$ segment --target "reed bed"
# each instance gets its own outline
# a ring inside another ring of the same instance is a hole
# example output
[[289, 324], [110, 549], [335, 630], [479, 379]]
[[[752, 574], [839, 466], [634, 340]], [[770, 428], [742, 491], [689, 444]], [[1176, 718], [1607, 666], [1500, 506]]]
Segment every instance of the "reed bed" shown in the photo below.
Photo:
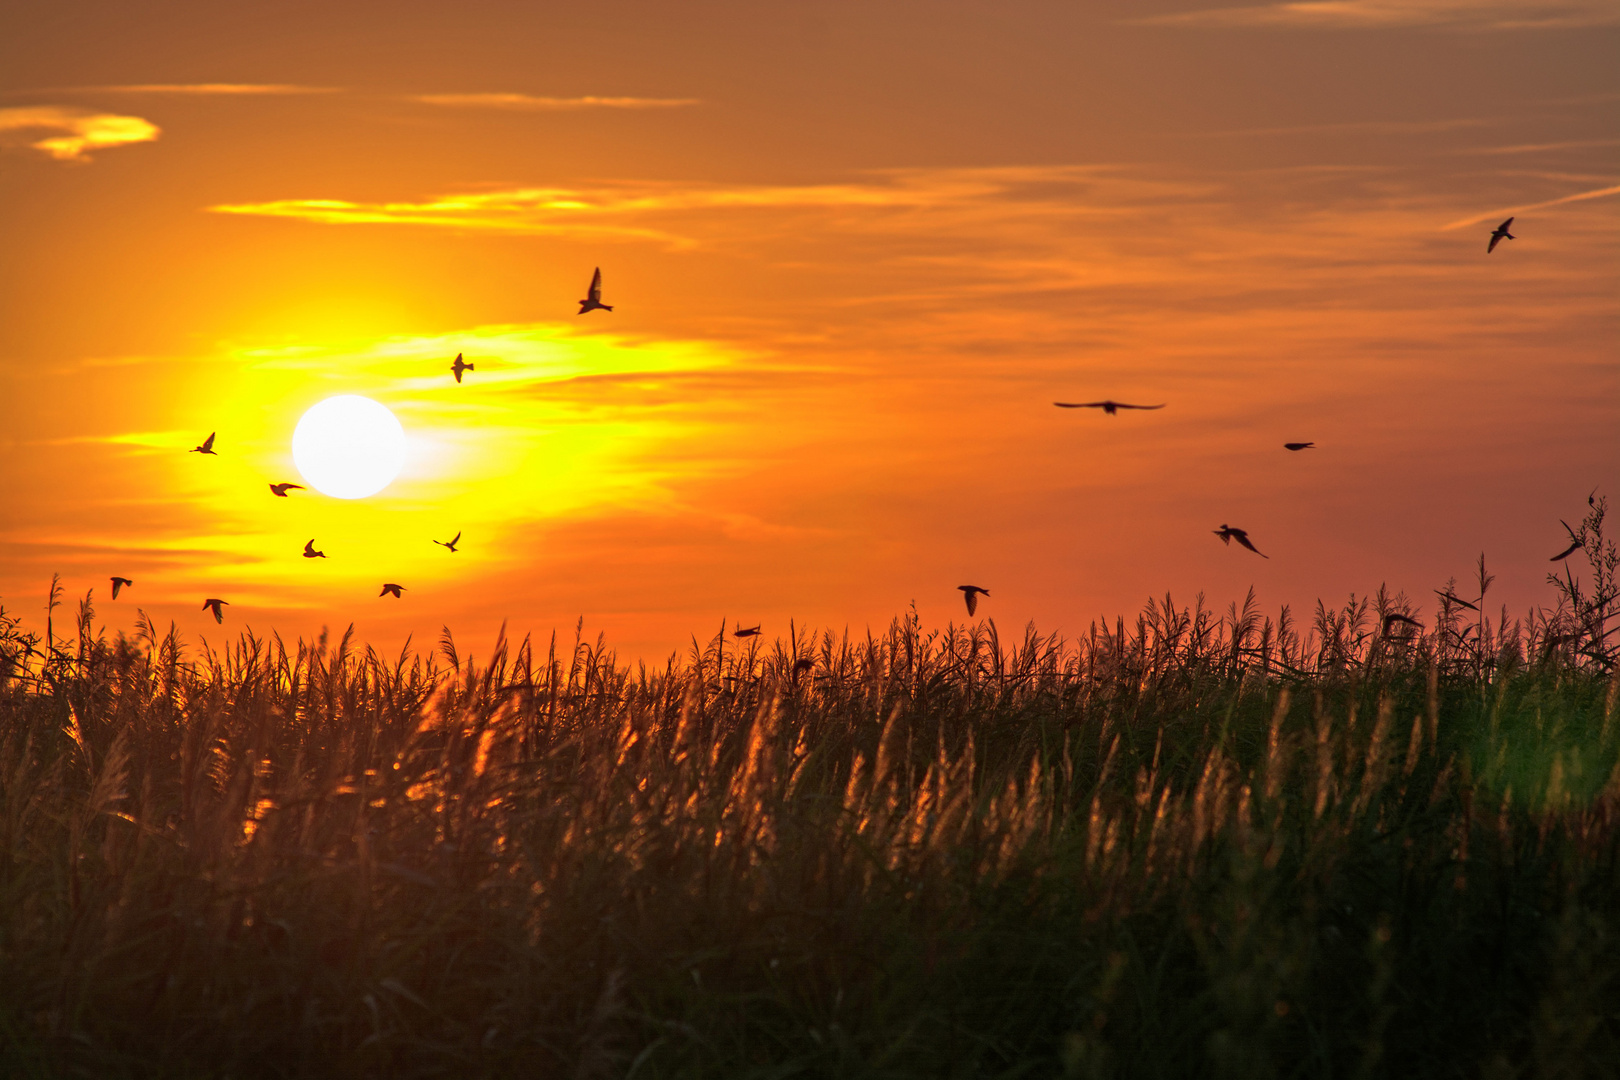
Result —
[[804, 635], [740, 649], [722, 635], [659, 668], [621, 665], [602, 642], [496, 644], [484, 657], [463, 656], [447, 631], [434, 654], [384, 657], [342, 638], [290, 645], [245, 635], [222, 652], [188, 650], [173, 630], [106, 641], [87, 596], [67, 640], [0, 620], [0, 1071], [14, 1077], [457, 1077], [1118, 1076], [1347, 1077], [1604, 1075], [1620, 1057], [1620, 689], [1603, 586], [1517, 620], [1484, 617], [1484, 565], [1475, 586], [1421, 630], [1382, 619], [1411, 606], [1384, 593], [1318, 612], [1306, 625], [1260, 615], [1252, 599], [1221, 612], [1165, 600], [1070, 642], [1028, 631], [1009, 641], [991, 623], [929, 631], [907, 615], [879, 636]]

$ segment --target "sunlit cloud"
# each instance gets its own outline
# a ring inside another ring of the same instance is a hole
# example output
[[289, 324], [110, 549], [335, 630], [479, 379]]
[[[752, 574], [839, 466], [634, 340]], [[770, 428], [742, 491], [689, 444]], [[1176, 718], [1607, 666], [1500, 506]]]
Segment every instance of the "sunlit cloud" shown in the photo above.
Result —
[[698, 105], [701, 100], [690, 98], [662, 98], [623, 96], [594, 96], [560, 97], [535, 96], [519, 93], [497, 93], [457, 93], [413, 95], [411, 100], [438, 106], [537, 111], [566, 111], [586, 109], [623, 109], [636, 110], [677, 108]]
[[182, 84], [131, 84], [86, 88], [104, 92], [135, 94], [206, 96], [247, 96], [317, 94], [337, 92], [339, 88], [310, 86], [293, 84], [219, 83], [186, 83]]
[[1323, 124], [1298, 125], [1200, 132], [1195, 133], [1196, 137], [1213, 138], [1255, 136], [1274, 136], [1304, 134], [1357, 134], [1424, 135], [1464, 129], [1492, 126], [1496, 121], [1478, 118], [1461, 118], [1457, 119], [1418, 121], [1357, 121]]
[[1307, 0], [1300, 2], [1206, 9], [1130, 20], [1139, 25], [1195, 27], [1272, 27], [1334, 29], [1430, 27], [1482, 30], [1502, 30], [1579, 28], [1620, 24], [1620, 6], [1609, 0]]
[[1576, 149], [1584, 149], [1620, 146], [1620, 139], [1609, 138], [1536, 143], [1532, 143], [1495, 147], [1467, 148], [1455, 152], [1466, 155], [1499, 156], [1533, 153], [1540, 153]]
[[[0, 109], [0, 145], [10, 144], [13, 138], [60, 161], [84, 161], [94, 151], [158, 139], [161, 129], [144, 118], [55, 106], [29, 106]], [[41, 132], [59, 132], [42, 138], [33, 138]]]
[[1620, 195], [1620, 184], [1582, 192], [1531, 204], [1501, 208], [1455, 221], [1442, 226], [1443, 231], [1452, 230], [1496, 219], [1503, 214], [1518, 214], [1528, 211], [1616, 195]]

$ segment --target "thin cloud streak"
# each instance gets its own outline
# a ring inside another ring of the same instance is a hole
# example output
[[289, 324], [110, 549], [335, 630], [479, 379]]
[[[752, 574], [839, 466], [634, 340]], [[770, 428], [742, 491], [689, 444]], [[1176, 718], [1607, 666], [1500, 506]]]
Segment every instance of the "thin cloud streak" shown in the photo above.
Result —
[[134, 94], [211, 96], [244, 96], [321, 94], [338, 92], [342, 88], [309, 86], [292, 84], [197, 83], [193, 84], [142, 84], [114, 85], [78, 88], [87, 91]]
[[1599, 189], [1574, 194], [1537, 203], [1499, 209], [1455, 221], [1442, 227], [1441, 231], [1448, 231], [1491, 220], [1503, 214], [1520, 214], [1528, 211], [1620, 194], [1620, 184]]
[[1368, 29], [1438, 27], [1471, 30], [1567, 29], [1620, 25], [1620, 7], [1607, 0], [1310, 0], [1301, 2], [1207, 9], [1124, 21], [1136, 25], [1179, 27], [1243, 28]]
[[1386, 134], [1429, 134], [1454, 130], [1492, 126], [1500, 121], [1476, 118], [1424, 121], [1359, 121], [1325, 124], [1288, 126], [1218, 131], [1194, 132], [1189, 134], [1201, 138], [1219, 138], [1308, 134], [1349, 133]]
[[535, 96], [519, 93], [446, 93], [412, 95], [410, 100], [437, 106], [480, 108], [525, 111], [568, 111], [597, 108], [634, 110], [679, 108], [702, 104], [699, 98], [657, 98], [626, 96], [602, 97], [598, 96], [556, 97]]
[[28, 146], [60, 161], [87, 161], [91, 152], [135, 143], [153, 141], [159, 137], [161, 129], [144, 118], [58, 106], [30, 106], [0, 109], [0, 146], [9, 141], [8, 137], [27, 132], [55, 131], [61, 133], [26, 142]]

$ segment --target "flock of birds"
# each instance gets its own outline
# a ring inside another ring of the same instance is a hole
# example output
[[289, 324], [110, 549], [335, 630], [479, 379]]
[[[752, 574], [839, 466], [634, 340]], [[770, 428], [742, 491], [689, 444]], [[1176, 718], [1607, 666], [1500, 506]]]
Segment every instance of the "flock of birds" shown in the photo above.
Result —
[[[1148, 405], [1104, 400], [1088, 402], [1053, 402], [1056, 407], [1067, 409], [1096, 408], [1114, 417], [1121, 410], [1151, 411], [1165, 408], [1167, 403]], [[585, 298], [579, 301], [579, 316], [594, 310], [613, 311], [612, 306], [602, 303], [602, 275], [599, 266], [594, 272]], [[1234, 540], [1241, 546], [1263, 558], [1270, 559], [1250, 539], [1246, 530], [1223, 523], [1213, 534], [1229, 546]], [[990, 597], [989, 589], [976, 585], [961, 585], [956, 588], [962, 592], [969, 617], [976, 613], [979, 596]], [[1502, 239], [1516, 239], [1509, 230], [1515, 218], [1509, 217], [1491, 232], [1486, 254], [1493, 252]], [[475, 365], [465, 362], [459, 352], [449, 369], [458, 385], [462, 384], [464, 373], [475, 371]], [[211, 610], [217, 622], [223, 623], [223, 609], [229, 602], [219, 598], [206, 598], [201, 609]], [[303, 485], [287, 482], [268, 484], [272, 495], [286, 499], [290, 490], [305, 490]], [[1550, 561], [1560, 561], [1582, 547], [1584, 543], [1566, 523], [1572, 542], [1571, 546]], [[406, 587], [398, 583], [384, 582], [379, 595], [401, 599]], [[111, 579], [111, 597], [116, 600], [121, 590], [134, 584], [129, 578], [114, 575]], [[189, 452], [213, 456], [217, 431]], [[1387, 634], [1395, 622], [1409, 623], [1416, 627], [1423, 625], [1404, 615], [1390, 614], [1385, 617], [1384, 629]], [[326, 558], [325, 553], [316, 549], [313, 537], [305, 544], [302, 555], [305, 559]], [[1316, 448], [1312, 440], [1283, 443], [1286, 451], [1295, 452]], [[762, 627], [737, 627], [732, 633], [738, 639], [759, 636]], [[452, 553], [456, 553], [462, 534], [459, 530], [450, 541], [431, 541]]]

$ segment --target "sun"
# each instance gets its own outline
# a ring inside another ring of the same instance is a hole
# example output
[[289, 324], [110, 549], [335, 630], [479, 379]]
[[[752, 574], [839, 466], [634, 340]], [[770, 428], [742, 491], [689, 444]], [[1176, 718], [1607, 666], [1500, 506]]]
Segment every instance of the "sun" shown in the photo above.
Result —
[[357, 395], [344, 395], [327, 398], [308, 409], [297, 424], [292, 439], [293, 462], [304, 479], [317, 490], [334, 498], [361, 499], [378, 493], [397, 476], [404, 462], [406, 450], [405, 433], [399, 421], [387, 407], [372, 399]]

